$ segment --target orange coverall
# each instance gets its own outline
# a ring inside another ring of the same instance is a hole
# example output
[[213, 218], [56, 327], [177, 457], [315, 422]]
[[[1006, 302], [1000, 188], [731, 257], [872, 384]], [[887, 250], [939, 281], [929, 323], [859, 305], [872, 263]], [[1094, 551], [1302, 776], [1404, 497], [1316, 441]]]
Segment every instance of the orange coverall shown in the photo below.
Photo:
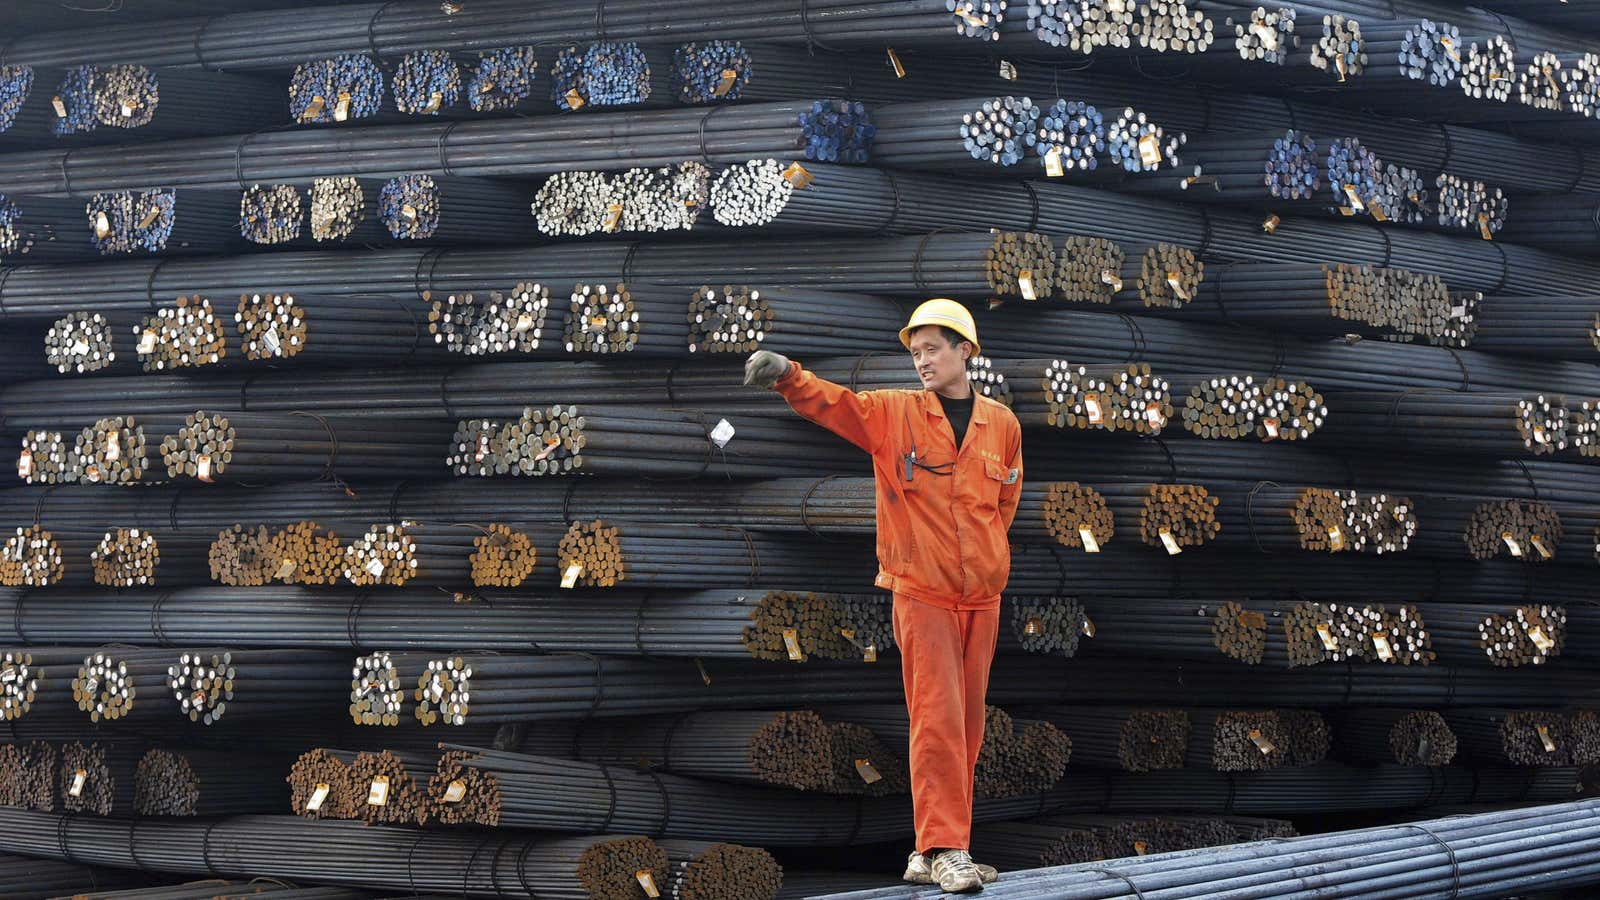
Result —
[[880, 567], [875, 584], [894, 593], [894, 633], [899, 648], [910, 723], [910, 770], [918, 851], [969, 848], [975, 766], [983, 738], [985, 695], [998, 632], [1000, 595], [1009, 576], [1010, 552], [1006, 534], [1016, 514], [1022, 486], [1021, 428], [1012, 411], [995, 401], [975, 394], [970, 423], [959, 451], [937, 395], [928, 390], [849, 391], [793, 364], [774, 386], [798, 414], [838, 434], [872, 455], [876, 486], [877, 553]]

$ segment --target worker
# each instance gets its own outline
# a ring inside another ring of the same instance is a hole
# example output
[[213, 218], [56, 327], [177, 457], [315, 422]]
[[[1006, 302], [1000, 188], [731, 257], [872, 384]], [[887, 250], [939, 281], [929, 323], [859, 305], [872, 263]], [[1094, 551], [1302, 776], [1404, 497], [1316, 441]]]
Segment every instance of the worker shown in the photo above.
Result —
[[1000, 596], [1009, 576], [1010, 554], [1006, 534], [1016, 513], [1022, 486], [1021, 429], [1010, 409], [973, 391], [967, 377], [968, 361], [981, 350], [971, 311], [942, 297], [919, 305], [900, 334], [923, 389], [854, 391], [825, 380], [775, 352], [757, 351], [746, 362], [745, 383], [775, 388], [798, 414], [836, 433], [872, 455], [876, 485], [877, 586], [893, 592], [893, 630], [900, 654], [910, 727], [910, 767], [916, 843], [903, 877], [914, 884], [936, 884], [947, 892], [975, 891], [998, 877], [992, 867], [975, 864], [969, 854], [975, 767], [983, 739], [986, 689], [998, 633]]

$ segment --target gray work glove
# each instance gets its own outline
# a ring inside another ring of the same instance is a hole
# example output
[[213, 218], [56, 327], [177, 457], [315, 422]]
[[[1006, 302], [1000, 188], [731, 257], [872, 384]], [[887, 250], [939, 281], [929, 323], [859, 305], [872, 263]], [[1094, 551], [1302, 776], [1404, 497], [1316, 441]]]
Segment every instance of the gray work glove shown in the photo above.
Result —
[[790, 368], [790, 361], [782, 355], [771, 351], [761, 350], [752, 354], [746, 362], [744, 384], [771, 388], [776, 380], [786, 374]]

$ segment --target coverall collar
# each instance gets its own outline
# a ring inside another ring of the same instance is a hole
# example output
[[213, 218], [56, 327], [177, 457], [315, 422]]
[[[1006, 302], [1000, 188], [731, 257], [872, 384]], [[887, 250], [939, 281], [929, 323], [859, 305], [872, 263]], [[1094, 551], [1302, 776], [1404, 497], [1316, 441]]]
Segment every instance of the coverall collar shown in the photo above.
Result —
[[[939, 397], [935, 391], [925, 389], [920, 392], [921, 405], [925, 413], [940, 418], [946, 418]], [[985, 403], [986, 399], [975, 388], [972, 393], [973, 405], [971, 421], [980, 424], [988, 424]]]

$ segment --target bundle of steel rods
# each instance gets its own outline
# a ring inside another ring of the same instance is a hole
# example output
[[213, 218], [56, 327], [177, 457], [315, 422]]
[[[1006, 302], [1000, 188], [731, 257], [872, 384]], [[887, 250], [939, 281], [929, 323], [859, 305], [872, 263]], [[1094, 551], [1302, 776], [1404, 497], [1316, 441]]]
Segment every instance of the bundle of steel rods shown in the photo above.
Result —
[[441, 50], [415, 50], [405, 55], [396, 67], [391, 80], [394, 103], [399, 112], [415, 115], [437, 115], [459, 103], [462, 86], [460, 68], [448, 52]]
[[255, 244], [272, 245], [299, 241], [302, 235], [303, 215], [299, 190], [292, 184], [254, 184], [241, 195], [238, 224], [241, 237]]
[[1053, 706], [1018, 710], [1020, 715], [1047, 720], [1072, 738], [1073, 763], [1096, 768], [1143, 772], [1183, 767], [1191, 729], [1189, 715], [1185, 710], [1095, 706]]
[[785, 873], [770, 853], [763, 849], [722, 842], [714, 843], [677, 840], [659, 840], [658, 845], [668, 856], [670, 871], [668, 879], [670, 896], [708, 900], [775, 900]]
[[136, 813], [136, 768], [144, 753], [143, 748], [135, 744], [94, 742], [73, 742], [62, 746], [60, 754], [59, 796], [62, 808], [68, 812], [86, 812], [94, 815], [130, 818]]
[[350, 764], [350, 778], [356, 790], [356, 816], [369, 824], [426, 824], [435, 816], [434, 805], [428, 787], [440, 754], [436, 752], [385, 751], [358, 753]]
[[537, 50], [534, 46], [523, 45], [498, 48], [480, 52], [476, 68], [466, 87], [467, 101], [473, 111], [482, 112], [515, 110], [531, 97], [538, 67]]
[[1153, 372], [1150, 364], [1129, 364], [1122, 366], [1075, 366], [1063, 359], [1013, 364], [1011, 372], [1026, 367], [1041, 388], [1042, 405], [1029, 409], [1022, 404], [1036, 395], [1031, 392], [1018, 393], [1014, 406], [1027, 425], [1037, 423], [1064, 429], [1127, 431], [1139, 434], [1158, 434], [1172, 415], [1171, 393], [1166, 379]]
[[39, 526], [35, 525], [24, 528], [19, 526], [0, 549], [0, 583], [9, 586], [48, 586], [59, 582], [63, 575], [63, 552], [52, 533]]
[[338, 693], [339, 677], [347, 665], [334, 654], [297, 650], [183, 651], [167, 669], [166, 680], [181, 713], [195, 722], [213, 726], [232, 710], [233, 717], [266, 718], [288, 718], [328, 708]]
[[471, 293], [450, 294], [441, 298], [423, 296], [431, 304], [426, 317], [435, 345], [444, 347], [448, 352], [471, 356], [507, 353], [532, 353], [543, 348], [558, 346], [554, 340], [546, 344], [546, 333], [553, 339], [564, 320], [564, 312], [559, 302], [551, 305], [550, 286], [537, 282], [520, 282], [507, 292], [489, 291], [485, 302]]
[[57, 781], [61, 749], [57, 745], [38, 740], [25, 743], [9, 743], [0, 745], [0, 797], [4, 806], [43, 811], [54, 811], [60, 801]]
[[103, 586], [121, 588], [162, 586], [168, 587], [205, 584], [209, 574], [209, 542], [201, 535], [170, 531], [161, 538], [148, 529], [117, 528], [106, 532], [90, 557], [94, 583]]
[[310, 299], [285, 293], [255, 292], [241, 295], [234, 321], [242, 358], [250, 361], [295, 359], [302, 362], [341, 365], [368, 364], [438, 355], [427, 341], [422, 326], [428, 307], [420, 300], [378, 296], [348, 296]]
[[[1208, 376], [1174, 373], [1169, 376], [1171, 395], [1183, 397], [1181, 420], [1186, 431], [1204, 439], [1242, 440], [1253, 436], [1263, 441], [1308, 439], [1322, 431], [1330, 416], [1329, 405], [1322, 394], [1306, 381], [1273, 376], [1259, 377], [1249, 374], [1212, 375]], [[1333, 405], [1335, 420], [1341, 413], [1338, 406]]]
[[356, 757], [356, 752], [315, 747], [297, 756], [285, 779], [290, 791], [290, 807], [296, 815], [309, 819], [354, 819], [357, 814], [357, 787], [349, 767]]
[[314, 179], [307, 192], [310, 233], [316, 242], [341, 241], [357, 244], [374, 244], [383, 242], [388, 237], [387, 230], [378, 220], [375, 210], [377, 196], [383, 184], [375, 179], [360, 179], [352, 177], [325, 177]]
[[636, 353], [640, 355], [669, 356], [681, 354], [688, 343], [690, 330], [684, 312], [683, 292], [676, 288], [637, 282], [619, 283], [614, 285], [582, 283], [574, 285], [564, 321], [563, 340], [567, 353], [582, 354]]
[[160, 452], [169, 478], [191, 477], [206, 482], [217, 480], [271, 481], [337, 477], [339, 472], [367, 477], [397, 477], [426, 476], [439, 471], [438, 451], [445, 446], [450, 429], [447, 423], [428, 420], [386, 420], [382, 438], [370, 434], [369, 423], [354, 419], [331, 419], [314, 414], [207, 413], [201, 410], [186, 417], [181, 428], [163, 439]]
[[744, 285], [701, 286], [691, 294], [687, 307], [689, 352], [746, 354], [762, 348], [785, 354], [834, 354], [841, 351], [867, 353], [893, 349], [882, 335], [897, 333], [902, 316], [899, 304], [882, 297], [797, 288], [767, 288]]
[[1444, 715], [1465, 756], [1481, 761], [1517, 766], [1581, 766], [1593, 764], [1600, 752], [1600, 725], [1592, 711], [1514, 710], [1491, 708], [1449, 710]]
[[379, 114], [383, 107], [384, 72], [371, 57], [358, 53], [347, 53], [332, 57], [303, 62], [296, 66], [288, 85], [289, 116], [295, 123], [336, 123], [373, 117]]
[[515, 243], [531, 239], [535, 231], [525, 212], [525, 201], [519, 185], [490, 179], [446, 177], [419, 174], [398, 176], [384, 183], [375, 200], [375, 213], [392, 238], [399, 240], [434, 240], [439, 242], [476, 244]]
[[562, 48], [550, 68], [550, 96], [557, 110], [568, 111], [590, 107], [637, 106], [653, 100], [660, 104], [673, 95], [668, 83], [670, 72], [663, 59], [657, 59], [654, 66], [642, 45], [629, 41], [600, 41], [581, 48], [575, 45]]
[[1453, 453], [1509, 458], [1552, 455], [1567, 448], [1569, 416], [1562, 397], [1541, 394], [1530, 396], [1486, 392], [1465, 394], [1414, 390], [1399, 392], [1324, 392], [1324, 399], [1334, 412], [1318, 431], [1323, 440], [1346, 445], [1367, 446], [1382, 444], [1415, 450], [1440, 449]]
[[136, 342], [136, 354], [145, 372], [151, 372], [215, 364], [228, 355], [224, 322], [213, 310], [209, 298], [195, 294], [177, 297], [172, 306], [157, 307], [154, 315], [142, 318], [131, 330]]
[[211, 71], [160, 69], [154, 71], [142, 65], [86, 65], [69, 70], [54, 94], [62, 106], [52, 129], [57, 136], [91, 132], [100, 126], [139, 130], [140, 136], [173, 137], [246, 131], [275, 123], [282, 118], [282, 105], [275, 87], [266, 80]]
[[1447, 766], [1456, 756], [1458, 745], [1457, 737], [1439, 713], [1426, 710], [1391, 709], [1374, 708], [1344, 710], [1337, 713], [1333, 721], [1338, 753], [1344, 758], [1359, 764], [1393, 764], [1409, 766]]
[[86, 655], [71, 682], [72, 696], [79, 710], [87, 712], [92, 722], [116, 720], [132, 712], [141, 692], [154, 704], [165, 689], [170, 652], [157, 650], [105, 650]]
[[1218, 604], [1149, 600], [1135, 606], [1091, 606], [1088, 614], [1093, 622], [1092, 637], [1083, 644], [1094, 652], [1129, 656], [1146, 655], [1168, 658], [1213, 659], [1218, 653], [1227, 658], [1250, 664], [1259, 664], [1265, 660], [1269, 651], [1269, 627], [1264, 613], [1247, 609], [1231, 601]]
[[[1301, 602], [1282, 611], [1282, 627], [1286, 641], [1285, 650], [1290, 666], [1308, 666], [1327, 662], [1350, 661], [1376, 662], [1404, 665], [1430, 665], [1437, 656], [1436, 647], [1444, 648], [1447, 654], [1455, 655], [1462, 645], [1434, 632], [1431, 621], [1426, 626], [1417, 607], [1402, 605], [1392, 612], [1382, 604], [1355, 605], [1332, 602]], [[1430, 605], [1428, 615], [1430, 620], [1443, 612], [1438, 605]], [[1470, 607], [1454, 607], [1455, 611], [1470, 617], [1476, 612]], [[1462, 655], [1464, 662], [1473, 658], [1469, 652]]]
[[213, 816], [280, 812], [285, 805], [287, 794], [281, 774], [284, 760], [271, 755], [185, 749], [181, 751], [151, 749], [138, 760], [134, 775], [134, 811], [141, 816]]

